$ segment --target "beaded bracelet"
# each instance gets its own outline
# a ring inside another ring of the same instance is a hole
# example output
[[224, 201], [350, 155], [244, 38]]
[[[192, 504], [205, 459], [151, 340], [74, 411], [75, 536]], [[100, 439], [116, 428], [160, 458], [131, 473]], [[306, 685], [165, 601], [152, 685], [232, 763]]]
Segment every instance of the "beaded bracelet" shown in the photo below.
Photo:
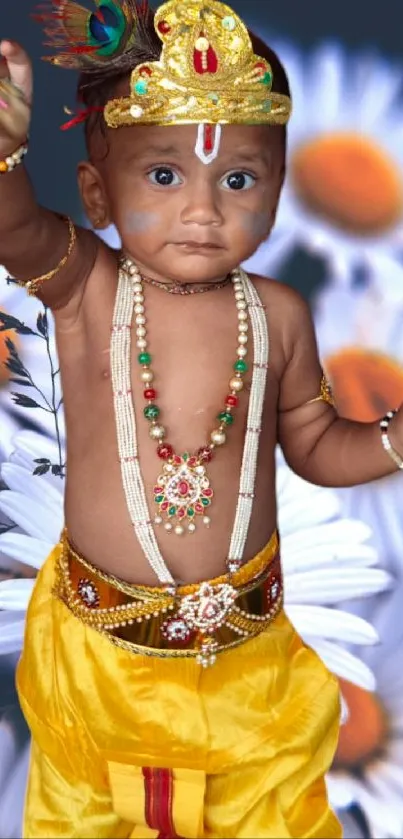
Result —
[[56, 276], [66, 264], [73, 250], [76, 240], [76, 229], [72, 220], [68, 217], [63, 217], [63, 220], [67, 223], [69, 230], [69, 242], [67, 251], [56, 267], [47, 273], [27, 281], [19, 280], [16, 281], [18, 285], [25, 288], [30, 296], [35, 296], [40, 288], [42, 284]]
[[398, 410], [394, 409], [389, 411], [380, 422], [381, 436], [383, 446], [385, 450], [400, 470], [403, 470], [403, 459], [393, 447], [389, 439], [388, 430], [390, 422], [396, 414]]
[[26, 141], [18, 147], [14, 152], [3, 160], [0, 160], [0, 174], [6, 174], [10, 172], [17, 166], [22, 163], [23, 159], [28, 151], [28, 141]]

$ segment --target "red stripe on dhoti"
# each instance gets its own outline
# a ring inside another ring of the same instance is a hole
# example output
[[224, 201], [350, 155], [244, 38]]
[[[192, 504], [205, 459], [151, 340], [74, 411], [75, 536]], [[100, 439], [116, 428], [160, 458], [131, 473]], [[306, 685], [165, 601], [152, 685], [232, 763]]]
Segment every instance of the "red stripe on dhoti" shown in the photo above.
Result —
[[159, 831], [159, 839], [180, 839], [174, 828], [172, 805], [173, 807], [173, 784], [174, 780], [172, 771], [168, 769], [160, 769], [148, 767], [143, 767], [142, 771], [144, 779], [145, 789], [145, 817], [147, 825], [152, 829]]

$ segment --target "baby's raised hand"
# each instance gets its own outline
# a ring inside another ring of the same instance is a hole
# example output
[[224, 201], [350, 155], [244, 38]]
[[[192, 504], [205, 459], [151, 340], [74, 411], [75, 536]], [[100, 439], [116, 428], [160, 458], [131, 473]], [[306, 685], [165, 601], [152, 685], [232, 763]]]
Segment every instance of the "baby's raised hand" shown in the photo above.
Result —
[[33, 84], [31, 63], [27, 54], [18, 44], [7, 41], [0, 41], [0, 159], [12, 154], [28, 137], [31, 114], [32, 90]]

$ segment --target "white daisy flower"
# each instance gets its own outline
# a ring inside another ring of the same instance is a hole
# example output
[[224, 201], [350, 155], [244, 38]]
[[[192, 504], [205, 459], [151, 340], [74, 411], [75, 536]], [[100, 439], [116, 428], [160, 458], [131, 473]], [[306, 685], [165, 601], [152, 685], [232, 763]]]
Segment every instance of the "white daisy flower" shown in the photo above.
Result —
[[[362, 421], [373, 421], [403, 402], [403, 299], [399, 303], [372, 283], [364, 290], [341, 288], [333, 282], [318, 295], [314, 309], [320, 354], [332, 384], [339, 411], [343, 416]], [[370, 526], [381, 563], [398, 575], [402, 574], [403, 519], [400, 512], [403, 487], [403, 472], [397, 472], [392, 476], [369, 484], [338, 490], [338, 495], [345, 515], [354, 514]], [[389, 283], [385, 277], [385, 288]]]
[[401, 613], [403, 582], [387, 598], [379, 599], [374, 621], [382, 644], [361, 650], [361, 658], [374, 672], [377, 685], [375, 693], [369, 693], [354, 685], [342, 683], [349, 708], [349, 719], [341, 731], [338, 753], [334, 768], [328, 779], [331, 802], [342, 811], [352, 807], [360, 809], [367, 826], [364, 834], [371, 839], [400, 839], [403, 835], [403, 640]]
[[[56, 434], [54, 414], [51, 409], [60, 406], [58, 413], [58, 425], [59, 435], [64, 438], [65, 432], [63, 412], [61, 405], [60, 378], [58, 374], [58, 364], [52, 316], [48, 310], [44, 321], [44, 308], [36, 299], [28, 296], [25, 290], [11, 283], [7, 284], [5, 270], [0, 265], [0, 328], [3, 322], [2, 315], [16, 320], [24, 327], [24, 335], [15, 320], [10, 321], [13, 326], [5, 331], [0, 331], [0, 403], [1, 443], [6, 453], [11, 455], [12, 447], [12, 438], [17, 427], [29, 424], [53, 438]], [[10, 351], [6, 343], [7, 339], [12, 340], [23, 366], [27, 365], [25, 374], [17, 360], [11, 361], [13, 369], [7, 369], [6, 362], [10, 363]], [[26, 406], [27, 399], [33, 400], [40, 407]], [[17, 405], [12, 393], [20, 394]], [[56, 389], [53, 393], [53, 382]]]
[[288, 72], [293, 99], [293, 113], [289, 125], [288, 174], [280, 203], [275, 229], [270, 239], [247, 264], [248, 269], [269, 275], [298, 246], [323, 257], [340, 283], [350, 283], [356, 269], [363, 269], [370, 275], [375, 272], [393, 277], [393, 284], [403, 286], [403, 266], [400, 260], [403, 244], [403, 120], [399, 95], [402, 91], [402, 69], [372, 55], [352, 57], [345, 54], [340, 46], [328, 44], [320, 47], [308, 59], [289, 44], [274, 45]]

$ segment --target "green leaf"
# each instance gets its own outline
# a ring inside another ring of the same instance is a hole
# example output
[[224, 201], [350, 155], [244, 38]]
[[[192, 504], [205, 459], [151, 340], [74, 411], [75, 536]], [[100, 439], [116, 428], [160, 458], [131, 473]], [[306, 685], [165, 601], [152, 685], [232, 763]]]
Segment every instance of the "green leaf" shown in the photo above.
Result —
[[13, 397], [13, 401], [16, 405], [27, 408], [44, 408], [39, 403], [29, 397], [25, 396], [25, 394], [21, 394], [12, 392], [11, 395]]
[[0, 311], [0, 331], [15, 330], [18, 334], [29, 335], [36, 335], [37, 333], [27, 326], [21, 321], [13, 316]]

